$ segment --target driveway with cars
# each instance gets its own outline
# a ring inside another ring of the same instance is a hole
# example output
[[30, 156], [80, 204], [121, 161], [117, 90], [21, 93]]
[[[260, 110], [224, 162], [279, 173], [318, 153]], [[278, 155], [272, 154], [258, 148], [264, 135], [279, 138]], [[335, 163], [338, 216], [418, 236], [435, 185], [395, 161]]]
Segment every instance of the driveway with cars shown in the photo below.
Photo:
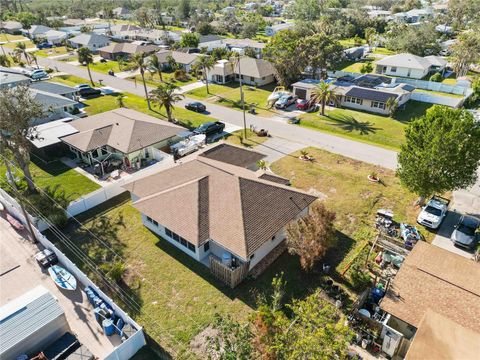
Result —
[[450, 238], [454, 230], [454, 227], [458, 222], [462, 214], [464, 214], [480, 218], [480, 168], [477, 173], [479, 177], [476, 183], [469, 189], [455, 191], [453, 194], [453, 200], [450, 205], [450, 208], [445, 219], [441, 225], [432, 243], [432, 244], [440, 247], [468, 258], [472, 258], [472, 252], [469, 252], [461, 248], [454, 246]]

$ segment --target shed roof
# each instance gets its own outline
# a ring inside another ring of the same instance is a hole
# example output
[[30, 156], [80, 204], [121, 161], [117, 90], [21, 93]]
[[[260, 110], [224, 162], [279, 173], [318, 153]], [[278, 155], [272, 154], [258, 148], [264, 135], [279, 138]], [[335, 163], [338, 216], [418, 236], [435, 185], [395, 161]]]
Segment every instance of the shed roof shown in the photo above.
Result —
[[437, 360], [466, 359], [477, 359], [480, 352], [480, 333], [468, 329], [446, 317], [437, 313], [430, 309], [428, 309], [420, 323], [418, 329], [405, 357], [406, 360], [416, 360], [433, 359]]
[[480, 263], [474, 262], [461, 256], [424, 242], [418, 242], [406, 259], [398, 272], [380, 305], [383, 310], [404, 321], [418, 328], [426, 312], [430, 309], [476, 332], [480, 332]]

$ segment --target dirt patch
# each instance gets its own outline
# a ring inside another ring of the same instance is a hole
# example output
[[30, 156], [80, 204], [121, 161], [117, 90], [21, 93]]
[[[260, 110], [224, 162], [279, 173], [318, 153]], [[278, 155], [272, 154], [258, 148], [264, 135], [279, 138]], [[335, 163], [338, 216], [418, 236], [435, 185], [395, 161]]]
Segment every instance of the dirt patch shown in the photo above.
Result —
[[217, 337], [218, 331], [210, 326], [208, 326], [202, 331], [193, 338], [190, 343], [190, 347], [193, 352], [201, 358], [204, 359], [208, 358], [211, 359], [218, 359], [218, 356], [213, 356], [207, 353], [207, 348], [209, 340], [207, 339]]
[[329, 196], [325, 194], [314, 188], [311, 188], [307, 190], [308, 193], [319, 198], [319, 199], [323, 201], [327, 199], [328, 197]]

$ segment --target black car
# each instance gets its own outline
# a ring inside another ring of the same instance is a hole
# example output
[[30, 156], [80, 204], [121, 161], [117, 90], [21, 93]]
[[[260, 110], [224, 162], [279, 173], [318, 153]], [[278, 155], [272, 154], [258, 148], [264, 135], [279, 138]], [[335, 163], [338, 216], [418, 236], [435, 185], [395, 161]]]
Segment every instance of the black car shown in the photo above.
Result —
[[457, 225], [455, 225], [455, 229], [451, 235], [451, 239], [455, 245], [461, 247], [471, 250], [475, 249], [477, 242], [478, 244], [480, 234], [476, 233], [480, 226], [480, 220], [476, 218], [468, 216], [463, 215], [459, 221]]
[[186, 109], [198, 112], [202, 112], [206, 111], [206, 106], [203, 104], [199, 102], [189, 102], [191, 103], [187, 103], [185, 106]]
[[86, 84], [82, 84], [75, 87], [79, 95], [82, 97], [98, 96], [101, 95], [101, 90], [93, 88], [90, 85]]
[[203, 124], [194, 130], [193, 131], [194, 134], [204, 134], [207, 136], [213, 135], [214, 134], [218, 134], [223, 132], [225, 127], [225, 124], [221, 122], [208, 122]]

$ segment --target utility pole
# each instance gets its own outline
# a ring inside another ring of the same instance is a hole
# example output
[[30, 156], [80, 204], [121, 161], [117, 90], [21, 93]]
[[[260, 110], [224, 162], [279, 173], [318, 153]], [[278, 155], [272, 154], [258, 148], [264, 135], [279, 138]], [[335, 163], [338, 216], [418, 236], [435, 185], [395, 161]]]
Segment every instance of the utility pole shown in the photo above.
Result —
[[13, 183], [12, 188], [20, 205], [21, 209], [27, 225], [28, 230], [31, 236], [33, 243], [37, 243], [37, 240], [27, 212], [26, 211], [24, 206], [22, 197], [18, 190], [11, 171], [10, 165], [5, 156], [4, 158], [4, 162], [7, 169], [8, 177], [7, 181]]
[[240, 94], [241, 98], [241, 102], [243, 115], [244, 135], [244, 140], [247, 139], [246, 119], [245, 107], [244, 98], [242, 79], [241, 67], [240, 62], [240, 53], [237, 58], [238, 67], [239, 71]]

